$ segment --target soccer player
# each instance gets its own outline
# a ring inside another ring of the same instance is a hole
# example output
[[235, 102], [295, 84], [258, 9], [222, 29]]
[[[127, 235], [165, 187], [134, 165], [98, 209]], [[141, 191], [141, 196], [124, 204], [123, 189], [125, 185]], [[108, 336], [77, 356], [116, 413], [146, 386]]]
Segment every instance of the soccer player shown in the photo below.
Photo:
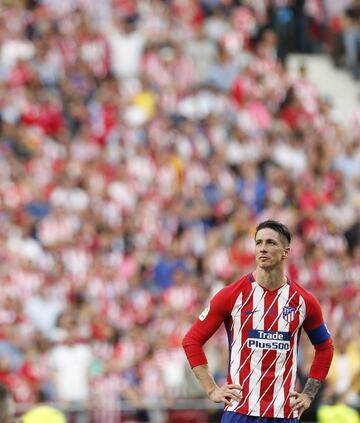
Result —
[[[333, 354], [333, 346], [330, 334], [323, 320], [322, 312], [318, 301], [312, 294], [293, 281], [288, 279], [285, 274], [285, 261], [289, 254], [291, 238], [288, 228], [277, 221], [267, 220], [257, 226], [255, 236], [256, 269], [218, 292], [184, 337], [183, 346], [194, 373], [211, 401], [226, 403], [221, 423], [294, 423], [309, 406], [319, 389], [328, 372]], [[206, 358], [202, 346], [214, 333], [223, 322], [225, 326], [229, 343], [229, 362], [227, 383], [219, 388], [209, 371]], [[306, 384], [302, 392], [295, 392], [297, 361], [297, 350], [302, 327], [316, 350]]]

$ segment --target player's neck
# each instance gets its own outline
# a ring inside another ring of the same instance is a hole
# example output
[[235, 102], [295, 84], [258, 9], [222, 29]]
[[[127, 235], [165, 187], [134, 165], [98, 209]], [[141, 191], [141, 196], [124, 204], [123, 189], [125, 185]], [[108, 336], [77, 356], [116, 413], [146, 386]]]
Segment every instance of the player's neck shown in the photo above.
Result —
[[275, 290], [279, 288], [284, 285], [287, 281], [283, 268], [278, 268], [270, 270], [265, 270], [257, 267], [253, 274], [255, 281], [263, 287], [269, 290]]

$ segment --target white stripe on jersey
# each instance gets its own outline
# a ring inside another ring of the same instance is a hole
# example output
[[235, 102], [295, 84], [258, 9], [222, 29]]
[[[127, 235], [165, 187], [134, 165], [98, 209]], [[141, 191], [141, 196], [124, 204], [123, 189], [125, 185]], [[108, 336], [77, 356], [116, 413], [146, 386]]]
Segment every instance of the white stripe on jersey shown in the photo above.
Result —
[[231, 347], [231, 355], [234, 351], [238, 351], [235, 357], [231, 356], [230, 375], [231, 375], [232, 383], [239, 384], [239, 372], [237, 372], [239, 367], [240, 353], [241, 340], [242, 340], [240, 323], [241, 321], [242, 294], [242, 293], [241, 291], [236, 301], [231, 314], [233, 321], [233, 327], [234, 341]]
[[[249, 398], [249, 409], [253, 410], [254, 414], [259, 415], [260, 409], [260, 403], [258, 400], [260, 396], [261, 378], [261, 366], [259, 367], [258, 365], [261, 360], [263, 352], [261, 349], [255, 350], [251, 357], [250, 367], [250, 371], [249, 392], [251, 394]], [[264, 305], [264, 291], [256, 282], [256, 287], [254, 291], [253, 298], [253, 303], [256, 308], [257, 312], [252, 314], [253, 320], [253, 328], [255, 329], [264, 330], [264, 318], [265, 314]]]

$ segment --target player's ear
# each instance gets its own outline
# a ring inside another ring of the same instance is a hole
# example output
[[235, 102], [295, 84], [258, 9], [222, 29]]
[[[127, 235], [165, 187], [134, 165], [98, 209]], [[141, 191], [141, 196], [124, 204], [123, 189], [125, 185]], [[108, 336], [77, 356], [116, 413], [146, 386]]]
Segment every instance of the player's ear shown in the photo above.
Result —
[[287, 258], [288, 256], [290, 251], [290, 247], [288, 247], [284, 249], [283, 254], [283, 259]]

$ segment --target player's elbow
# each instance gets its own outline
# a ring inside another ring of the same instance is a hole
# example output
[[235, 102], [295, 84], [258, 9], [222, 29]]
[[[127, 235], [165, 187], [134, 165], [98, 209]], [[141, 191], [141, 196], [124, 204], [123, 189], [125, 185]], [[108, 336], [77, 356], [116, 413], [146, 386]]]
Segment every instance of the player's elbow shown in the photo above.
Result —
[[328, 351], [329, 354], [330, 352], [332, 357], [334, 350], [334, 345], [331, 337], [325, 341], [321, 343], [314, 346], [315, 350], [318, 351]]
[[202, 343], [197, 339], [188, 333], [184, 337], [182, 342], [182, 346], [184, 350], [188, 360], [191, 367], [192, 368], [196, 367], [200, 365], [207, 364], [207, 359], [202, 347]]
[[331, 338], [322, 343], [315, 346], [315, 354], [311, 368], [309, 373], [309, 377], [310, 377], [323, 381], [326, 377], [328, 373], [332, 360], [334, 352], [334, 347]]
[[182, 346], [188, 358], [191, 356], [198, 354], [202, 350], [202, 346], [203, 344], [200, 339], [197, 338], [192, 331], [189, 331], [184, 337], [182, 341]]
[[188, 332], [184, 337], [182, 341], [182, 346], [185, 351], [188, 347], [192, 347], [197, 345], [198, 343]]

